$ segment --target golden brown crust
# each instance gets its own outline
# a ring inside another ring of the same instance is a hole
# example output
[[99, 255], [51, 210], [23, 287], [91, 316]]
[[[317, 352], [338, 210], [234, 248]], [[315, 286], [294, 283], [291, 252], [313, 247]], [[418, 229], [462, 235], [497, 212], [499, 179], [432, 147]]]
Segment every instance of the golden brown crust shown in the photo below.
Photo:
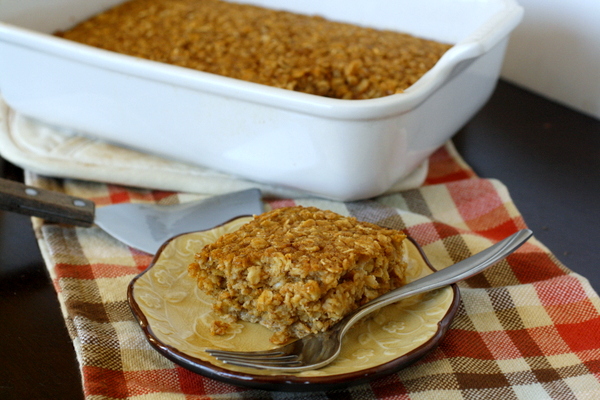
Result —
[[197, 253], [194, 262], [189, 265], [189, 274], [197, 280], [198, 287], [215, 298], [213, 309], [220, 315], [262, 324], [275, 331], [272, 342], [281, 343], [291, 338], [325, 330], [358, 306], [404, 283], [405, 264], [402, 243], [405, 238], [403, 233], [312, 207], [297, 206], [278, 209], [258, 216], [235, 232], [223, 236]]
[[334, 98], [353, 99], [369, 99], [402, 92], [428, 71], [451, 46], [392, 31], [371, 29], [343, 23], [332, 22], [316, 16], [308, 16], [216, 0], [133, 0], [120, 5], [88, 20], [65, 32], [57, 32], [58, 36], [112, 51], [267, 85]]
[[210, 329], [210, 333], [213, 335], [219, 335], [217, 336], [225, 335], [228, 331], [230, 327], [231, 326], [227, 323], [219, 320], [213, 322]]

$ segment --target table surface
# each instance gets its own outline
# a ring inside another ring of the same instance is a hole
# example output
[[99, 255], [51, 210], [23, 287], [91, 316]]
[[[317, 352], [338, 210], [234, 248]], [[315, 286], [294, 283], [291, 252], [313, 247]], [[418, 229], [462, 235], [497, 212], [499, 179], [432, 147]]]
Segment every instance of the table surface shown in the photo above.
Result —
[[[499, 179], [507, 186], [515, 204], [534, 233], [567, 267], [589, 279], [596, 291], [600, 291], [600, 236], [596, 227], [600, 222], [600, 208], [597, 201], [600, 197], [600, 122], [500, 80], [491, 99], [474, 118], [455, 135], [454, 142], [459, 152], [479, 176]], [[28, 217], [0, 212], [0, 372], [0, 399], [83, 399], [81, 379], [73, 347], [64, 323], [55, 291], [41, 257]], [[16, 180], [22, 179], [22, 170], [0, 159], [0, 176]]]

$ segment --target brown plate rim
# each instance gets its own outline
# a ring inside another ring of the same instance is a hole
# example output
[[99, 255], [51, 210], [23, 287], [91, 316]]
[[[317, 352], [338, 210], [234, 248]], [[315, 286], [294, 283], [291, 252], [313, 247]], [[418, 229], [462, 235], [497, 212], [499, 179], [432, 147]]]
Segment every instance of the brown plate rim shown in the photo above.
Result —
[[[135, 300], [133, 294], [137, 280], [152, 269], [157, 261], [166, 245], [184, 233], [170, 239], [161, 246], [147, 268], [132, 279], [127, 288], [127, 297], [130, 308], [150, 345], [161, 354], [173, 362], [191, 371], [210, 378], [230, 384], [254, 389], [304, 392], [333, 390], [365, 383], [372, 380], [398, 371], [410, 365], [426, 355], [437, 346], [448, 330], [460, 304], [460, 292], [456, 284], [451, 285], [454, 297], [448, 311], [438, 323], [438, 328], [435, 334], [425, 343], [413, 350], [385, 363], [365, 369], [342, 374], [326, 376], [266, 375], [257, 375], [229, 370], [212, 364], [208, 362], [186, 354], [158, 339], [151, 328], [147, 318]], [[416, 247], [426, 264], [432, 271], [436, 271], [420, 246], [411, 236], [406, 237]], [[240, 216], [230, 220], [224, 224], [247, 216]]]

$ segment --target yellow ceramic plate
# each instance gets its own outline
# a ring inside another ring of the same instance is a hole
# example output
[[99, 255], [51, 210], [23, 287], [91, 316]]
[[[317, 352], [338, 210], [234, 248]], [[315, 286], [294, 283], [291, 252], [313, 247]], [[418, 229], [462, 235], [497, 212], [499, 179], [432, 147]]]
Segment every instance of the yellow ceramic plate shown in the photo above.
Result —
[[[445, 333], [458, 307], [459, 293], [455, 285], [410, 298], [386, 307], [355, 325], [346, 337], [341, 355], [335, 362], [319, 370], [283, 375], [275, 371], [237, 367], [224, 364], [205, 353], [205, 349], [261, 350], [274, 347], [268, 340], [272, 333], [261, 325], [243, 322], [236, 323], [226, 336], [210, 335], [209, 328], [215, 317], [211, 310], [211, 300], [196, 287], [195, 280], [187, 276], [187, 266], [193, 259], [194, 253], [224, 234], [236, 230], [250, 218], [240, 218], [214, 229], [182, 235], [172, 239], [161, 248], [149, 268], [134, 279], [129, 286], [128, 297], [132, 309], [151, 345], [169, 359], [197, 373], [233, 384], [263, 389], [292, 391], [323, 390], [360, 383], [398, 370], [417, 360], [431, 350]], [[432, 269], [418, 245], [412, 240], [406, 240], [409, 281], [431, 273]]]

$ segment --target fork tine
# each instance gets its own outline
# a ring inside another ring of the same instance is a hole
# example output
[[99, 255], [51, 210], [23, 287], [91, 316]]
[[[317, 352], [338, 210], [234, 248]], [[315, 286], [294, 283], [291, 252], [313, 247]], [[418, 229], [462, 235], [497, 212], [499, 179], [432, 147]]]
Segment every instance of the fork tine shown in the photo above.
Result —
[[217, 359], [227, 364], [245, 367], [260, 368], [281, 368], [299, 366], [303, 364], [298, 358], [298, 354], [290, 353], [291, 347], [284, 346], [283, 348], [276, 348], [271, 350], [250, 352], [207, 349], [205, 351]]
[[247, 356], [223, 355], [217, 355], [214, 357], [222, 361], [229, 361], [252, 362], [257, 362], [261, 363], [294, 361], [298, 359], [298, 355], [287, 355], [271, 357], [269, 356], [255, 356], [251, 357]]
[[224, 362], [238, 362], [259, 364], [270, 365], [298, 364], [302, 362], [295, 357], [277, 358], [253, 359], [245, 358], [226, 358], [218, 357], [218, 359]]
[[238, 362], [247, 363], [259, 363], [263, 364], [272, 363], [281, 363], [290, 361], [294, 361], [297, 357], [293, 355], [289, 356], [253, 356], [255, 357], [249, 356], [223, 355], [212, 355], [218, 360], [228, 363]]
[[223, 362], [230, 365], [263, 369], [274, 368], [274, 367], [281, 368], [288, 367], [301, 366], [302, 365], [301, 361], [297, 360], [280, 361], [276, 360], [261, 360], [257, 362], [240, 360], [227, 360], [219, 359]]
[[271, 357], [278, 356], [288, 354], [280, 349], [275, 349], [263, 351], [246, 352], [242, 351], [230, 351], [224, 350], [206, 349], [205, 351], [211, 355], [216, 357], [219, 356], [231, 356], [248, 357], [246, 358], [255, 357], [262, 357], [260, 356]]

